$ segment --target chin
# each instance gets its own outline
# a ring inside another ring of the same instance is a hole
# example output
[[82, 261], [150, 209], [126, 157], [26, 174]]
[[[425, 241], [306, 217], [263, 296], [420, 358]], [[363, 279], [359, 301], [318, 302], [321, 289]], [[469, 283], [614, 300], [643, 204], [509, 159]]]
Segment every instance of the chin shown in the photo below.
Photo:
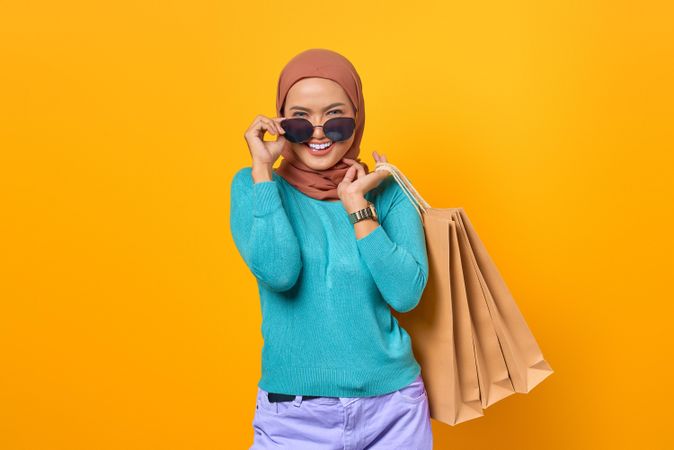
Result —
[[340, 162], [350, 147], [345, 145], [342, 143], [337, 143], [334, 147], [328, 154], [321, 156], [314, 156], [310, 154], [304, 144], [297, 144], [293, 145], [293, 151], [305, 165], [315, 170], [325, 170], [330, 168]]

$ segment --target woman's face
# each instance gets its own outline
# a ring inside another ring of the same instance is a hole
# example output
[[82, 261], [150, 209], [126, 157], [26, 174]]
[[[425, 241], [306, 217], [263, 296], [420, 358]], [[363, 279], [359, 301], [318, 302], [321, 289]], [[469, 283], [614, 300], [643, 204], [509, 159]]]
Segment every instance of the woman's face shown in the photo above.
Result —
[[[303, 118], [308, 120], [314, 125], [322, 125], [328, 120], [335, 117], [350, 117], [355, 119], [355, 110], [347, 94], [337, 82], [323, 78], [313, 77], [299, 80], [291, 87], [286, 96], [283, 112], [285, 118]], [[355, 131], [348, 140], [333, 143], [327, 154], [319, 155], [313, 154], [308, 144], [313, 143], [331, 143], [330, 139], [325, 136], [322, 127], [316, 127], [311, 139], [305, 143], [290, 143], [292, 150], [303, 163], [314, 170], [326, 170], [338, 163], [351, 147], [355, 136]]]

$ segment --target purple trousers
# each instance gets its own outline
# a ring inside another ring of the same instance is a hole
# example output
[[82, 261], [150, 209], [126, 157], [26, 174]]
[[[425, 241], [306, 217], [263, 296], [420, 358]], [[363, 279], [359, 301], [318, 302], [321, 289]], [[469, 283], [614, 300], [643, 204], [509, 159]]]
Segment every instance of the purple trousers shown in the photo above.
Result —
[[393, 450], [397, 449], [412, 450], [432, 450], [433, 442], [427, 394], [421, 374], [412, 383], [394, 392], [378, 396], [364, 397], [322, 397], [304, 400], [300, 394], [293, 401], [269, 403], [266, 391], [258, 387], [255, 416], [253, 421], [254, 441], [249, 450], [275, 449], [312, 450]]

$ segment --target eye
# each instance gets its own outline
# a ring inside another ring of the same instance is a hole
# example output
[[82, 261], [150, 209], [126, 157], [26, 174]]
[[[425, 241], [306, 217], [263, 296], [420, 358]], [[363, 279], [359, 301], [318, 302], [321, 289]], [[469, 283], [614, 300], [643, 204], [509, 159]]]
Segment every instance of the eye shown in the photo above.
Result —
[[[343, 114], [343, 111], [340, 109], [335, 109], [330, 111], [326, 114], [334, 113], [332, 112], [339, 114]], [[302, 112], [295, 112], [293, 115], [293, 117], [304, 117], [302, 116], [306, 113]]]

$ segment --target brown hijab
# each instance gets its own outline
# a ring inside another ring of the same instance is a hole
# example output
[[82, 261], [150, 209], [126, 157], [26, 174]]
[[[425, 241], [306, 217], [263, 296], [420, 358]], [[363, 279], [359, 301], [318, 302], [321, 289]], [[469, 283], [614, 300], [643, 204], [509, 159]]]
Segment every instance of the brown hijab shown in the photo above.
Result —
[[[301, 79], [311, 77], [318, 77], [332, 80], [340, 84], [350, 99], [356, 110], [356, 126], [352, 145], [344, 156], [356, 160], [364, 166], [365, 172], [369, 173], [368, 165], [358, 158], [360, 150], [360, 143], [364, 128], [365, 114], [361, 80], [353, 65], [343, 56], [331, 50], [315, 48], [303, 51], [291, 59], [281, 72], [278, 83], [276, 104], [277, 116], [281, 117], [286, 96], [293, 84]], [[338, 200], [337, 187], [342, 180], [350, 165], [341, 160], [329, 169], [323, 170], [314, 170], [303, 163], [296, 155], [288, 142], [282, 152], [283, 159], [276, 172], [290, 184], [305, 194], [319, 200]]]

